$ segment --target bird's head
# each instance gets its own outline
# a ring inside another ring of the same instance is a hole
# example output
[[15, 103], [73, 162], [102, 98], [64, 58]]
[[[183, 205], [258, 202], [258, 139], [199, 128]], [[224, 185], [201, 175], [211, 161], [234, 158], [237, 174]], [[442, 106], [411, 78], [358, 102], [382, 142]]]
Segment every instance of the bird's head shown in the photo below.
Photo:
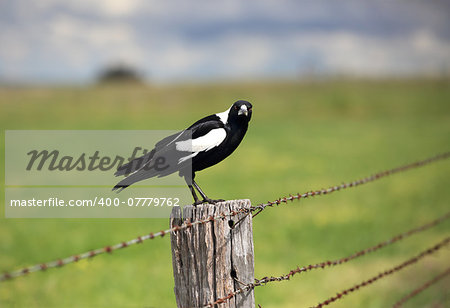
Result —
[[231, 108], [229, 113], [229, 117], [238, 120], [242, 121], [243, 120], [248, 122], [251, 118], [252, 114], [252, 104], [247, 101], [241, 100], [239, 100], [234, 103]]

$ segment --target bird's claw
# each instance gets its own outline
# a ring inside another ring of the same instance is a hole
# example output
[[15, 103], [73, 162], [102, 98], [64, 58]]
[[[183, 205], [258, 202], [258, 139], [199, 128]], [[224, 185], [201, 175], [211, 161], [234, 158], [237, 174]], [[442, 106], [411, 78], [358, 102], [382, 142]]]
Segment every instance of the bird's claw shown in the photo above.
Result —
[[222, 199], [210, 199], [209, 198], [202, 200], [198, 200], [193, 203], [194, 206], [196, 206], [200, 204], [215, 204], [220, 202], [224, 202], [226, 200]]
[[195, 200], [197, 201], [194, 201], [193, 206], [196, 206], [200, 204], [204, 203], [204, 201], [199, 200]]
[[222, 199], [211, 199], [207, 198], [209, 199], [205, 199], [204, 198], [203, 203], [215, 204], [220, 202], [224, 202], [226, 200]]

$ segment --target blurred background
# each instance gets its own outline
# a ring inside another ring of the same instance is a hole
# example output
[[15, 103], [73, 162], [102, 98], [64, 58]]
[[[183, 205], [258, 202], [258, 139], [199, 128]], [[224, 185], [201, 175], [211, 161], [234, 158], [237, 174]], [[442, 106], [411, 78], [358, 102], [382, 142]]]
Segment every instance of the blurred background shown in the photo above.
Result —
[[[450, 2], [445, 0], [356, 1], [236, 1], [218, 2], [119, 0], [62, 0], [18, 1], [2, 0], [0, 4], [0, 117], [3, 141], [5, 130], [32, 129], [183, 129], [201, 117], [226, 110], [235, 100], [246, 99], [254, 104], [254, 113], [248, 133], [239, 149], [223, 163], [197, 174], [198, 183], [213, 198], [239, 199], [248, 198], [255, 204], [289, 194], [327, 187], [449, 150], [450, 138]], [[267, 210], [254, 219], [256, 278], [280, 275], [295, 267], [343, 257], [435, 218], [447, 212], [450, 198], [449, 162], [445, 161], [351, 190]], [[164, 238], [61, 268], [0, 284], [0, 307], [171, 307], [175, 305], [169, 240]], [[126, 240], [168, 227], [168, 219], [0, 219], [0, 272], [55, 259]], [[449, 222], [369, 256], [326, 271], [315, 271], [256, 289], [256, 302], [264, 307], [307, 307], [401, 262], [439, 241], [449, 230]], [[382, 280], [336, 303], [335, 307], [386, 307], [446, 268], [450, 257], [448, 249], [394, 276]], [[410, 301], [408, 307], [449, 307], [448, 278]], [[0, 158], [4, 162], [4, 149], [0, 149]], [[4, 188], [4, 173], [0, 180]]]
[[225, 3], [209, 2], [174, 1], [166, 2], [131, 0], [101, 0], [97, 1], [75, 0], [5, 1], [0, 4], [0, 41], [2, 46], [0, 56], [0, 78], [6, 83], [84, 84], [93, 82], [100, 72], [106, 69], [122, 67], [135, 70], [145, 81], [161, 82], [275, 78], [292, 78], [308, 76], [326, 76], [341, 75], [378, 77], [383, 76], [448, 76], [450, 67], [449, 55], [450, 49], [449, 2], [445, 0], [388, 2], [347, 0], [343, 1], [261, 1], [255, 2], [229, 1]]

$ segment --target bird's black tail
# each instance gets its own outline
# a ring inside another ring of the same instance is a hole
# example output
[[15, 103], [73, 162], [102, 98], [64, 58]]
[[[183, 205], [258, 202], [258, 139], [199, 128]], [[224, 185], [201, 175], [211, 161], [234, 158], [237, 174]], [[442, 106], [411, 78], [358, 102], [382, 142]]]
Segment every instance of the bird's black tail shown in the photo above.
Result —
[[142, 167], [148, 162], [152, 159], [155, 153], [155, 152], [154, 148], [152, 151], [140, 157], [134, 159], [128, 163], [120, 166], [117, 170], [114, 175], [117, 176], [132, 174], [134, 172], [138, 170]]
[[130, 185], [120, 185], [120, 183], [116, 184], [112, 189], [112, 191], [116, 191], [116, 193], [120, 193], [123, 190], [129, 186]]
[[145, 179], [151, 178], [158, 175], [159, 171], [152, 169], [147, 170], [146, 168], [142, 168], [129, 175], [114, 186], [112, 190], [115, 191], [120, 192], [126, 188], [134, 183], [141, 181]]
[[118, 193], [134, 183], [141, 180], [143, 177], [138, 175], [139, 171], [135, 173], [134, 173], [123, 179], [115, 185], [112, 189], [112, 191], [116, 191]]
[[142, 156], [135, 159], [124, 165], [120, 166], [114, 174], [116, 176], [121, 176], [123, 175], [128, 176], [117, 184], [113, 187], [112, 191], [117, 191], [117, 194], [135, 182], [140, 180], [144, 178], [142, 172], [139, 171], [143, 166], [151, 160], [155, 153], [154, 148], [152, 151]]

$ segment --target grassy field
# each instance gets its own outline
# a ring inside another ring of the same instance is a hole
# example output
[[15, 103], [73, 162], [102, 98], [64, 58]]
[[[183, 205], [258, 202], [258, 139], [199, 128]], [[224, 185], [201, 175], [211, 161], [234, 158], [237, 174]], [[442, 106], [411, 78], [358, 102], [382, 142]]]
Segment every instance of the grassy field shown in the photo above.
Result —
[[[255, 204], [289, 194], [327, 187], [450, 150], [450, 82], [446, 80], [333, 81], [317, 83], [282, 82], [210, 85], [160, 86], [110, 86], [83, 88], [0, 89], [0, 121], [4, 138], [4, 129], [182, 129], [204, 115], [226, 110], [236, 99], [247, 99], [254, 104], [254, 114], [245, 141], [234, 154], [222, 163], [197, 175], [198, 182], [211, 197], [231, 199], [249, 198]], [[450, 192], [450, 161], [444, 161], [349, 190], [268, 209], [254, 219], [254, 235], [256, 278], [280, 275], [295, 267], [342, 257], [438, 217], [449, 210]], [[169, 240], [165, 237], [120, 251], [46, 272], [41, 272], [0, 284], [0, 307], [171, 307], [175, 306]], [[126, 240], [168, 227], [168, 219], [0, 219], [0, 272], [62, 257]], [[263, 307], [309, 307], [348, 287], [406, 260], [449, 234], [450, 222], [446, 223], [375, 253], [337, 267], [294, 276], [290, 281], [270, 284], [255, 290], [256, 302]], [[445, 249], [419, 263], [335, 303], [335, 307], [386, 307], [448, 266], [450, 250]], [[449, 278], [409, 301], [407, 307], [450, 306]], [[4, 162], [4, 148], [0, 153]]]

